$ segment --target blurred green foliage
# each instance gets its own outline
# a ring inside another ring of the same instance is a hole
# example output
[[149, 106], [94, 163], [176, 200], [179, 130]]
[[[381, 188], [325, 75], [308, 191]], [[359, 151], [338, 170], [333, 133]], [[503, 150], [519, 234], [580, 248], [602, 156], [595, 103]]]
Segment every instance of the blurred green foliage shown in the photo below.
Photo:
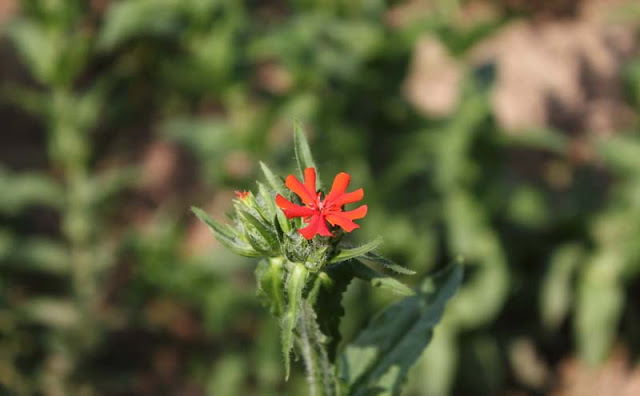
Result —
[[[197, 241], [200, 230], [186, 208], [194, 201], [223, 219], [233, 189], [254, 188], [259, 159], [272, 164], [282, 175], [293, 169], [292, 120], [300, 118], [311, 132], [318, 167], [331, 174], [347, 169], [365, 190], [370, 211], [359, 232], [363, 241], [383, 236], [382, 253], [419, 273], [405, 281], [417, 283], [427, 273], [462, 255], [469, 263], [467, 280], [447, 310], [427, 352], [411, 372], [406, 395], [498, 394], [514, 388], [544, 393], [552, 383], [538, 384], [535, 389], [516, 378], [509, 348], [520, 339], [532, 340], [546, 365], [552, 368], [564, 357], [576, 354], [597, 365], [617, 343], [638, 353], [640, 249], [640, 135], [634, 130], [587, 140], [592, 160], [576, 160], [571, 135], [559, 130], [534, 130], [513, 136], [500, 131], [489, 98], [496, 69], [467, 62], [467, 51], [516, 16], [507, 10], [470, 26], [460, 26], [454, 15], [463, 2], [436, 0], [429, 12], [397, 27], [388, 22], [393, 5], [379, 0], [324, 1], [126, 0], [117, 1], [25, 0], [2, 28], [2, 43], [16, 55], [22, 71], [1, 82], [2, 116], [29, 120], [33, 139], [22, 138], [20, 122], [3, 125], [2, 146], [27, 147], [37, 154], [0, 166], [0, 391], [12, 395], [150, 395], [173, 394], [242, 395], [301, 395], [306, 388], [301, 371], [284, 384], [277, 325], [255, 298], [254, 262], [235, 257], [208, 239], [206, 249]], [[424, 117], [407, 102], [402, 89], [417, 39], [423, 35], [435, 36], [462, 65], [461, 102], [447, 117]], [[343, 337], [352, 338], [370, 316], [397, 297], [353, 283], [346, 292]], [[630, 106], [640, 111], [640, 56], [627, 62], [621, 76]], [[154, 148], [160, 150], [160, 163], [176, 173], [153, 184], [164, 173], [149, 158]], [[522, 158], [529, 158], [548, 173], [523, 171]], [[560, 187], [549, 180], [554, 172], [572, 176]]]

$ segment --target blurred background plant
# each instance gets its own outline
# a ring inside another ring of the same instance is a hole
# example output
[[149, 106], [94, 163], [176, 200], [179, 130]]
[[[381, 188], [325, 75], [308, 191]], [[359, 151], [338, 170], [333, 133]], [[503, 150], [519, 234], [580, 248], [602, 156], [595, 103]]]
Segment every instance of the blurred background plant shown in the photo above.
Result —
[[[403, 280], [410, 283], [461, 254], [470, 263], [464, 286], [450, 305], [430, 347], [410, 375], [406, 395], [486, 394], [629, 395], [640, 393], [640, 373], [634, 368], [640, 347], [640, 249], [640, 141], [638, 113], [640, 109], [640, 8], [632, 1], [410, 0], [406, 1], [44, 0], [1, 0], [0, 5], [0, 118], [3, 122], [0, 149], [0, 392], [12, 395], [298, 395], [306, 392], [302, 373], [284, 384], [277, 326], [254, 297], [253, 262], [226, 253], [186, 209], [195, 202], [221, 221], [230, 209], [234, 189], [252, 188], [262, 159], [284, 175], [293, 168], [292, 120], [305, 120], [319, 166], [329, 175], [347, 169], [365, 190], [370, 212], [355, 235], [364, 241], [383, 235], [383, 253], [420, 274]], [[371, 315], [397, 297], [353, 283], [347, 291], [343, 335], [352, 337]]]

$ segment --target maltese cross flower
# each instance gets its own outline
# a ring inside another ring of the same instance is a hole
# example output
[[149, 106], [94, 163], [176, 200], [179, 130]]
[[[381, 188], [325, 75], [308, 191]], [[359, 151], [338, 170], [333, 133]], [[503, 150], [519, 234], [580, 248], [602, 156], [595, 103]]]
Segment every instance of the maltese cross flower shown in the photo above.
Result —
[[316, 190], [316, 173], [314, 168], [306, 168], [304, 172], [304, 185], [294, 175], [290, 175], [286, 178], [285, 185], [299, 196], [304, 206], [297, 205], [278, 194], [276, 198], [276, 203], [283, 211], [287, 218], [302, 217], [308, 225], [298, 231], [309, 241], [317, 234], [323, 236], [333, 236], [326, 225], [327, 221], [333, 226], [338, 226], [349, 232], [360, 227], [352, 220], [361, 219], [366, 215], [368, 207], [364, 205], [350, 211], [343, 211], [343, 205], [360, 201], [364, 195], [363, 188], [347, 193], [346, 190], [350, 181], [350, 175], [343, 172], [336, 175], [331, 189], [324, 199], [321, 199], [321, 193]]

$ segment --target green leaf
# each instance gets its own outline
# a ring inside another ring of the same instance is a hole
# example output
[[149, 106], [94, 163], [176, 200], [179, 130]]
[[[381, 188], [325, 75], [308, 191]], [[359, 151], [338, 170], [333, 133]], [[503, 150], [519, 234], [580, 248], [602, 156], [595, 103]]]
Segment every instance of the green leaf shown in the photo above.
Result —
[[276, 176], [265, 163], [261, 162], [260, 161], [260, 165], [263, 172], [267, 181], [272, 189], [277, 193], [285, 197], [287, 194], [285, 186], [281, 179]]
[[45, 93], [35, 89], [29, 89], [13, 83], [5, 83], [0, 88], [0, 100], [15, 105], [26, 112], [37, 117], [46, 117], [50, 110], [50, 103], [48, 95]]
[[129, 0], [116, 3], [109, 7], [105, 15], [101, 30], [98, 36], [97, 47], [101, 50], [111, 50], [125, 41], [140, 35], [158, 35], [169, 34], [177, 31], [180, 25], [181, 0]]
[[26, 320], [32, 321], [49, 327], [68, 330], [73, 328], [79, 324], [82, 319], [76, 305], [72, 301], [60, 299], [40, 297], [31, 299], [19, 306], [18, 313], [23, 315]]
[[257, 294], [265, 303], [270, 309], [271, 314], [279, 318], [283, 315], [285, 307], [284, 284], [284, 275], [283, 260], [280, 258], [265, 259], [260, 261], [255, 271], [257, 283]]
[[17, 270], [41, 271], [57, 275], [66, 275], [70, 268], [70, 259], [68, 249], [64, 244], [51, 240], [37, 237], [33, 237], [25, 239], [19, 239], [12, 235], [0, 231], [0, 259], [7, 259], [7, 263], [2, 264]]
[[314, 168], [316, 171], [316, 185], [318, 190], [322, 190], [322, 185], [318, 170], [313, 159], [311, 151], [305, 134], [302, 125], [298, 120], [294, 124], [294, 144], [295, 154], [300, 173], [301, 178], [304, 178], [304, 170], [307, 168]]
[[331, 258], [328, 263], [331, 264], [337, 263], [359, 257], [365, 255], [378, 247], [382, 242], [382, 238], [378, 238], [373, 241], [355, 248], [339, 248], [338, 253]]
[[609, 167], [619, 171], [637, 175], [640, 170], [640, 142], [637, 138], [624, 135], [611, 136], [611, 137], [596, 139], [594, 146], [601, 160]]
[[540, 294], [541, 312], [542, 321], [545, 327], [550, 330], [557, 330], [569, 312], [571, 308], [574, 291], [573, 283], [576, 271], [584, 255], [583, 247], [575, 243], [561, 247], [553, 255], [549, 267], [544, 277]]
[[207, 387], [207, 394], [212, 395], [216, 394], [229, 395], [234, 395], [243, 394], [246, 381], [247, 373], [245, 369], [248, 363], [244, 355], [237, 353], [223, 356], [217, 361], [215, 367], [208, 376]]
[[[264, 205], [271, 213], [270, 219], [276, 221], [273, 221], [274, 227], [278, 222], [280, 229], [287, 233], [291, 230], [290, 224], [283, 211], [278, 208], [275, 203], [275, 197], [268, 188], [263, 184], [258, 182], [260, 196], [264, 202]], [[280, 231], [276, 227], [276, 232]]]
[[268, 225], [262, 222], [250, 213], [246, 211], [242, 210], [238, 210], [239, 215], [246, 221], [254, 227], [258, 233], [262, 236], [269, 246], [272, 251], [278, 251], [279, 245], [275, 232], [270, 229], [270, 225]]
[[108, 200], [115, 195], [121, 192], [135, 183], [140, 177], [140, 171], [132, 167], [118, 167], [106, 171], [94, 177], [90, 182], [91, 193], [93, 202], [103, 202]]
[[[284, 184], [281, 179], [274, 175], [267, 165], [260, 161], [261, 168], [269, 185], [274, 192], [281, 195], [286, 197], [287, 195], [286, 189]], [[289, 221], [284, 214], [279, 208], [275, 207], [275, 196], [265, 196], [264, 199], [270, 201], [273, 205], [276, 214], [278, 222], [282, 230], [287, 233], [291, 230], [291, 226]]]
[[341, 304], [343, 295], [354, 276], [351, 268], [347, 265], [336, 265], [328, 268], [325, 272], [321, 272], [316, 279], [314, 287], [314, 296], [309, 298], [312, 303], [318, 319], [318, 325], [321, 331], [328, 339], [326, 347], [329, 360], [334, 362], [336, 355], [337, 347], [341, 339], [341, 335], [339, 329], [340, 321], [346, 312]]
[[281, 321], [281, 334], [282, 350], [285, 366], [285, 379], [288, 379], [290, 372], [290, 354], [294, 344], [294, 330], [298, 323], [301, 313], [304, 287], [308, 276], [308, 271], [301, 263], [291, 263], [286, 283], [287, 306]]
[[621, 274], [624, 267], [624, 260], [618, 249], [602, 249], [599, 253], [590, 259], [585, 266], [578, 283], [578, 289], [574, 327], [578, 350], [582, 358], [590, 364], [595, 365], [602, 362], [607, 356], [613, 346], [616, 338], [618, 325], [623, 312], [624, 302], [624, 290], [621, 280]]
[[386, 274], [380, 272], [359, 261], [353, 261], [349, 263], [355, 277], [368, 281], [371, 285], [403, 296], [410, 296], [416, 294], [413, 290], [401, 282]]
[[256, 251], [259, 256], [271, 256], [271, 251], [270, 247], [266, 245], [264, 240], [259, 239], [259, 237], [255, 235], [245, 226], [242, 232], [243, 237], [243, 241], [248, 242], [252, 249]]
[[258, 188], [258, 198], [259, 206], [262, 210], [261, 214], [262, 214], [264, 219], [268, 221], [272, 219], [276, 214], [277, 208], [275, 202], [275, 195], [273, 195], [267, 186], [262, 183], [257, 182]]
[[435, 325], [440, 321], [447, 303], [456, 292], [462, 280], [463, 271], [461, 266], [455, 265], [447, 268], [431, 278], [427, 278], [422, 284], [418, 295], [406, 298], [387, 308], [368, 325], [345, 349], [338, 359], [338, 371], [340, 376], [350, 387], [349, 395], [355, 396], [374, 395], [398, 395], [408, 371], [430, 342]]
[[202, 210], [196, 207], [191, 207], [192, 212], [202, 221], [207, 224], [217, 240], [222, 244], [235, 253], [247, 257], [261, 257], [260, 253], [256, 251], [251, 247], [243, 243], [238, 242], [232, 230], [216, 222], [212, 219]]
[[370, 251], [364, 254], [362, 258], [379, 264], [385, 268], [395, 272], [399, 274], [408, 275], [414, 275], [416, 272], [400, 265], [395, 263], [392, 261], [382, 256]]
[[60, 208], [64, 205], [65, 193], [62, 187], [53, 179], [41, 174], [30, 172], [17, 173], [8, 171], [0, 166], [0, 189], [6, 193], [0, 194], [0, 214], [15, 215], [33, 205], [42, 205], [51, 206], [55, 208]]
[[59, 64], [59, 59], [62, 48], [59, 32], [50, 32], [48, 35], [44, 25], [31, 20], [23, 19], [17, 19], [8, 25], [7, 33], [25, 64], [28, 66], [32, 74], [41, 82], [45, 83], [50, 83], [54, 81], [57, 68]]

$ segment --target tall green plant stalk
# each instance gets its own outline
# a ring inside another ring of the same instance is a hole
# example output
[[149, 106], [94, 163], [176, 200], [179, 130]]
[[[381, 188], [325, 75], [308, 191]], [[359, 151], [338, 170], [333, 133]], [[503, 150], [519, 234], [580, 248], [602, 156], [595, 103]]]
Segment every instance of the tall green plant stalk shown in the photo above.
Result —
[[327, 353], [325, 343], [326, 337], [324, 337], [317, 327], [316, 316], [311, 305], [304, 300], [300, 318], [296, 330], [299, 347], [306, 370], [310, 396], [335, 396], [340, 395], [337, 379]]
[[75, 303], [82, 318], [78, 324], [78, 344], [74, 345], [74, 349], [82, 349], [91, 345], [94, 339], [95, 320], [96, 294], [97, 287], [94, 273], [95, 259], [94, 232], [95, 227], [92, 208], [91, 177], [89, 166], [90, 147], [87, 130], [75, 114], [82, 99], [79, 95], [73, 94], [69, 87], [56, 88], [52, 91], [53, 111], [51, 115], [50, 154], [53, 161], [62, 171], [67, 193], [66, 203], [62, 215], [63, 233], [69, 244], [72, 282]]
[[[459, 287], [462, 274], [460, 266], [453, 266], [433, 278], [426, 279], [417, 291], [412, 289], [387, 274], [385, 270], [407, 275], [413, 272], [375, 253], [381, 241], [377, 239], [361, 246], [350, 245], [345, 234], [360, 227], [354, 221], [364, 217], [369, 209], [365, 204], [352, 210], [345, 210], [345, 205], [359, 201], [364, 197], [363, 189], [347, 192], [350, 176], [344, 172], [337, 175], [329, 192], [323, 198], [322, 186], [305, 136], [298, 123], [294, 130], [295, 153], [303, 183], [291, 174], [284, 181], [275, 175], [266, 165], [262, 165], [268, 186], [258, 182], [258, 195], [248, 191], [237, 191], [232, 226], [218, 224], [199, 208], [193, 208], [194, 213], [209, 226], [215, 237], [234, 253], [249, 257], [261, 257], [256, 272], [258, 295], [280, 323], [282, 350], [285, 368], [285, 378], [289, 378], [291, 353], [295, 350], [305, 365], [310, 396], [329, 396], [382, 394], [397, 395], [410, 367], [430, 341], [433, 328], [442, 316], [445, 305]], [[340, 351], [338, 347], [340, 341], [339, 322], [344, 313], [341, 303], [343, 293], [354, 277], [405, 297], [382, 313], [383, 320], [374, 320], [359, 336]]]

